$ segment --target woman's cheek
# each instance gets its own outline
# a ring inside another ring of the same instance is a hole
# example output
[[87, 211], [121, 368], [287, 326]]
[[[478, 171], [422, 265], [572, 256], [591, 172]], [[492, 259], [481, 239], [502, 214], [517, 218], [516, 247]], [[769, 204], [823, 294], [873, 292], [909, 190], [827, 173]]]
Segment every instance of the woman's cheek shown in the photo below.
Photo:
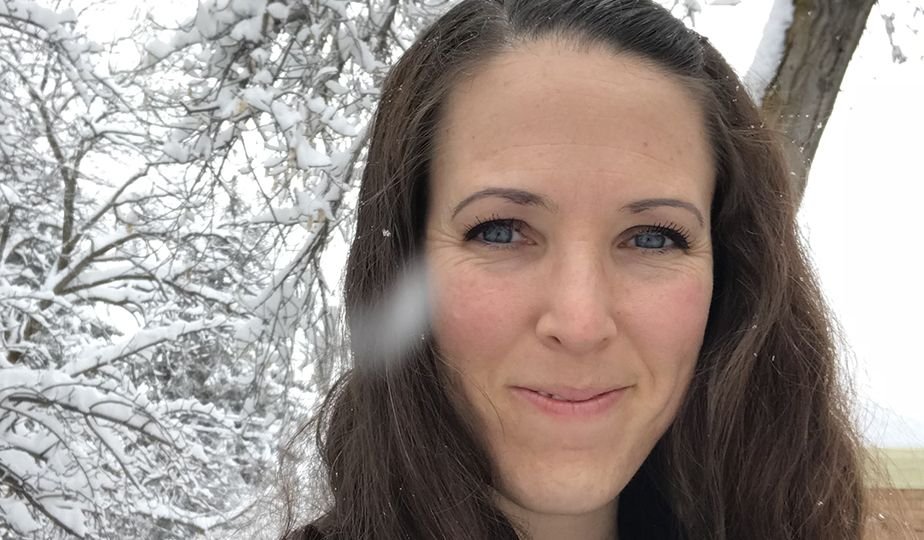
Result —
[[486, 275], [470, 268], [459, 267], [454, 271], [444, 272], [437, 282], [434, 311], [434, 330], [442, 351], [449, 356], [451, 362], [455, 356], [464, 356], [470, 361], [483, 358], [486, 353], [496, 356], [512, 341], [517, 323], [517, 315], [524, 301], [520, 292], [522, 285], [497, 276]]
[[657, 292], [637, 297], [630, 311], [633, 315], [624, 320], [634, 328], [623, 330], [638, 336], [638, 342], [648, 347], [661, 350], [651, 351], [643, 356], [652, 359], [662, 359], [668, 369], [687, 368], [691, 369], [699, 355], [711, 301], [712, 285], [711, 275], [707, 276], [687, 275], [662, 285]]

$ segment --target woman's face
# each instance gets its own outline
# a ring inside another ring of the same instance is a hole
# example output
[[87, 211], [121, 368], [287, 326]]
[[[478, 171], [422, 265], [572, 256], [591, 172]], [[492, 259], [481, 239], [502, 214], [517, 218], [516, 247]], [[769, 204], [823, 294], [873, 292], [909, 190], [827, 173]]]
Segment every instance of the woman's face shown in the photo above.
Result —
[[426, 236], [426, 259], [432, 291], [433, 333], [460, 405], [472, 418], [494, 462], [501, 507], [528, 520], [548, 515], [571, 516], [610, 513], [616, 498], [671, 423], [687, 390], [703, 339], [713, 286], [709, 215], [715, 176], [701, 110], [680, 82], [632, 57], [598, 49], [581, 52], [546, 42], [523, 46], [496, 58], [454, 88], [441, 121], [433, 164]]

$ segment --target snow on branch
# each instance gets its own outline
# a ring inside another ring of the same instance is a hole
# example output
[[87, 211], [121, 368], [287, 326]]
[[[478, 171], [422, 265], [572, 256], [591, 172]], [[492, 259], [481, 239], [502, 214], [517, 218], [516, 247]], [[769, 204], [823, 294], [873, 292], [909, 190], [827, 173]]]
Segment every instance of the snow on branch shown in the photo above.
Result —
[[202, 320], [191, 322], [177, 322], [166, 326], [141, 330], [128, 339], [118, 343], [101, 347], [90, 346], [80, 352], [75, 359], [64, 365], [62, 370], [70, 375], [79, 375], [98, 368], [140, 353], [149, 348], [168, 341], [173, 341], [182, 336], [208, 329], [215, 329], [227, 323], [222, 320]]
[[85, 35], [74, 11], [28, 0], [3, 0], [0, 9], [0, 109], [0, 405], [0, 535], [186, 538], [220, 529], [252, 507], [253, 495], [264, 488], [282, 433], [307, 414], [317, 386], [329, 385], [340, 316], [319, 264], [332, 232], [349, 233], [352, 193], [365, 158], [369, 122], [387, 66], [447, 2], [209, 0], [188, 6], [187, 20], [171, 27], [140, 17], [123, 40], [102, 47]]

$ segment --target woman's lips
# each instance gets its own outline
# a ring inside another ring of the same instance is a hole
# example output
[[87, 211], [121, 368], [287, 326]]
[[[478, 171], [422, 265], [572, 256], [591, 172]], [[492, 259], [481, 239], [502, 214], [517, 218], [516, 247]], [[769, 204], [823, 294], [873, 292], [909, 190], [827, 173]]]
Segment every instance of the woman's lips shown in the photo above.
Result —
[[522, 387], [513, 387], [514, 393], [544, 413], [562, 417], [590, 417], [599, 415], [611, 409], [628, 388], [616, 388], [608, 390], [581, 389], [537, 389]]

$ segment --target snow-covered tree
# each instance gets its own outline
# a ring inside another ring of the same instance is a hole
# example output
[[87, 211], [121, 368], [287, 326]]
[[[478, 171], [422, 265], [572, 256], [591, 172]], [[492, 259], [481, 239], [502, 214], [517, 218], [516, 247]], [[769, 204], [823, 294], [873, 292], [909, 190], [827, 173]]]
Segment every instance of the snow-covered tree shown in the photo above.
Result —
[[[901, 46], [894, 37], [896, 16], [893, 10], [871, 15], [875, 0], [774, 0], [754, 61], [747, 72], [741, 74], [750, 93], [760, 105], [770, 127], [782, 134], [786, 152], [792, 165], [793, 189], [800, 198], [805, 189], [812, 162], [831, 114], [849, 63], [868, 24], [885, 24], [892, 51], [883, 51], [883, 57], [900, 63], [906, 60]], [[707, 9], [725, 9], [739, 4], [742, 0], [658, 0], [695, 28], [697, 17]], [[905, 1], [899, 19], [909, 34], [917, 34], [920, 29], [919, 15], [924, 15], [924, 6]], [[900, 1], [879, 2], [881, 10], [893, 9]]]
[[[440, 6], [421, 7], [395, 1], [208, 1], [191, 8], [187, 21], [174, 28], [147, 21], [110, 49], [84, 36], [73, 9], [56, 10], [31, 0], [4, 0], [0, 5], [0, 408], [0, 535], [180, 538], [217, 527], [246, 510], [274, 461], [281, 431], [303, 414], [309, 391], [327, 383], [339, 317], [320, 268], [320, 253], [350, 210], [347, 198], [365, 144], [365, 128], [385, 68]], [[140, 52], [140, 65], [125, 66], [126, 45]]]
[[809, 170], [827, 122], [833, 111], [834, 104], [849, 63], [867, 24], [875, 0], [813, 0], [793, 2], [791, 22], [786, 30], [783, 54], [769, 84], [762, 105], [763, 111], [774, 127], [784, 132], [792, 143], [787, 149], [792, 162], [802, 167], [793, 177], [795, 190], [800, 195], [804, 192]]

